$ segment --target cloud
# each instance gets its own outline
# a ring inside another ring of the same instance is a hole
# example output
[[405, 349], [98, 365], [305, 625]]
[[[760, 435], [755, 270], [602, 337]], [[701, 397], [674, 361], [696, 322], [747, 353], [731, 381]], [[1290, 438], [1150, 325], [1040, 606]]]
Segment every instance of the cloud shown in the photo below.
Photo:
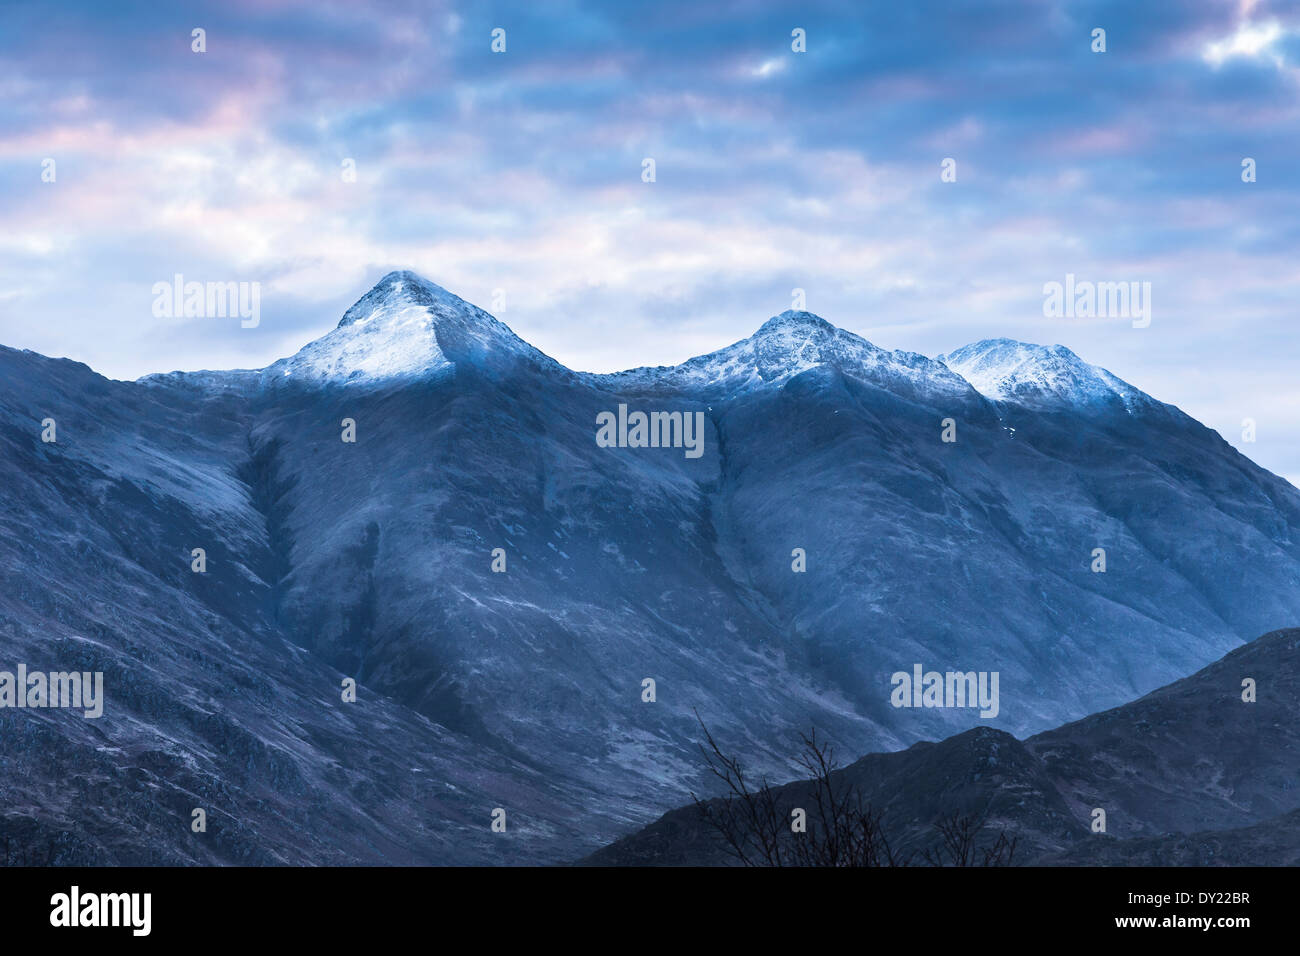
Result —
[[766, 78], [785, 71], [789, 61], [784, 58], [773, 58], [764, 61], [758, 66], [752, 69], [751, 74], [760, 78]]
[[1221, 66], [1226, 60], [1236, 57], [1266, 60], [1281, 68], [1284, 64], [1284, 57], [1274, 48], [1277, 42], [1285, 34], [1277, 21], [1257, 24], [1248, 22], [1241, 23], [1232, 35], [1206, 44], [1203, 54], [1205, 61], [1216, 67]]
[[[1300, 396], [1288, 349], [1299, 291], [1300, 186], [1284, 172], [1300, 149], [1295, 13], [1277, 5], [994, 4], [780, 5], [626, 2], [386, 4], [383, 15], [341, 2], [199, 3], [176, 8], [127, 1], [0, 9], [0, 218], [0, 343], [76, 358], [117, 377], [182, 367], [263, 366], [328, 330], [361, 291], [390, 268], [412, 267], [480, 305], [506, 289], [508, 324], [569, 366], [599, 370], [678, 360], [747, 335], [804, 287], [811, 309], [886, 346], [935, 353], [997, 335], [1064, 344], [1219, 428], [1250, 415], [1271, 425], [1251, 453], [1277, 469], [1300, 474]], [[1066, 274], [1153, 281], [1156, 311], [1150, 330], [1044, 320], [1040, 287]], [[252, 331], [231, 323], [154, 319], [149, 288], [179, 272], [199, 280], [262, 282], [263, 323]], [[208, 53], [190, 52], [190, 29], [208, 30]], [[1091, 53], [1091, 29], [1108, 29], [1108, 53]], [[1258, 183], [1240, 181], [1244, 156], [1258, 161]], [[807, 53], [789, 52], [794, 27], [807, 30]], [[508, 53], [491, 52], [490, 31], [507, 30]], [[957, 182], [939, 181], [944, 157], [957, 160]], [[41, 182], [42, 159], [57, 160], [57, 182]], [[640, 180], [644, 158], [656, 159], [656, 183]], [[1212, 366], [1214, 388], [1186, 369]]]

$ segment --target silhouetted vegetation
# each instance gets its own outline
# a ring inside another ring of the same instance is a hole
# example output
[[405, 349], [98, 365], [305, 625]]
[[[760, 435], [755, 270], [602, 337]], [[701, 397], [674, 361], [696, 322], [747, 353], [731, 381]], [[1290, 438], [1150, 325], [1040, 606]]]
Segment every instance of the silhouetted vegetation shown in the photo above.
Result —
[[745, 773], [738, 758], [724, 754], [701, 720], [705, 741], [700, 748], [710, 772], [727, 787], [720, 798], [702, 800], [693, 794], [696, 807], [736, 861], [747, 866], [864, 867], [921, 865], [936, 866], [1010, 866], [1017, 842], [1001, 831], [993, 842], [982, 841], [984, 821], [976, 816], [954, 812], [933, 822], [937, 845], [917, 852], [901, 853], [887, 835], [880, 812], [875, 811], [836, 764], [832, 745], [818, 738], [816, 730], [801, 735], [802, 748], [797, 760], [806, 772], [806, 789], [797, 798], [790, 787], [772, 787], [765, 778], [754, 783]]

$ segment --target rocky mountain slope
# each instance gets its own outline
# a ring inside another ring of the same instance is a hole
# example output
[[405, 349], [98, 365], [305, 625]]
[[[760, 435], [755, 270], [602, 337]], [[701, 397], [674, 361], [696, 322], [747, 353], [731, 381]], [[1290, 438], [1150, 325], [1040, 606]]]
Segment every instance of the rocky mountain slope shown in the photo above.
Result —
[[[1241, 457], [1214, 432], [1059, 348], [982, 342], [940, 360], [883, 350], [808, 313], [783, 312], [741, 343], [678, 365], [597, 376], [564, 369], [482, 311], [412, 273], [390, 273], [350, 309], [335, 330], [265, 370], [159, 374], [134, 383], [108, 381], [79, 364], [0, 349], [1, 629], [9, 662], [63, 669], [98, 663], [106, 672], [107, 713], [96, 722], [58, 712], [0, 711], [1, 827], [60, 840], [64, 859], [510, 862], [569, 859], [655, 817], [702, 785], [694, 713], [777, 777], [792, 778], [789, 739], [814, 723], [849, 752], [888, 750], [982, 726], [1024, 736], [1117, 704], [1200, 668], [1250, 637], [1300, 618], [1300, 491]], [[919, 664], [936, 669], [1000, 673], [999, 716], [983, 720], [974, 709], [892, 707], [890, 675]], [[624, 411], [700, 416], [701, 455], [676, 447], [601, 447], [597, 416]], [[195, 841], [186, 807], [209, 801], [228, 843]], [[506, 835], [487, 829], [496, 807], [510, 818]], [[340, 701], [341, 680], [360, 683], [357, 703]], [[41, 442], [43, 419], [57, 420], [58, 442]], [[206, 572], [191, 571], [192, 549], [206, 549]], [[1106, 549], [1106, 573], [1092, 571], [1096, 548]]]

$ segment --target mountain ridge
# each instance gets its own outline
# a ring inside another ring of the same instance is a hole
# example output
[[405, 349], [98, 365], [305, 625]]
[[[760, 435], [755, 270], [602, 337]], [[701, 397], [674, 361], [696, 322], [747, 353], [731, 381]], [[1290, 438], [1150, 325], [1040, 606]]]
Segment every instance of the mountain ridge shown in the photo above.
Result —
[[[193, 789], [193, 779], [141, 777], [159, 750], [206, 768], [205, 793], [240, 778], [241, 836], [221, 860], [262, 845], [278, 858], [303, 861], [322, 848], [298, 849], [306, 824], [285, 805], [255, 809], [280, 778], [320, 783], [320, 762], [339, 765], [319, 795], [337, 823], [338, 859], [376, 861], [374, 845], [418, 833], [421, 858], [555, 860], [577, 844], [593, 848], [705, 786], [694, 750], [697, 711], [727, 744], [740, 741], [773, 776], [790, 776], [789, 735], [812, 724], [865, 754], [981, 727], [1029, 736], [1144, 694], [1215, 660], [1246, 639], [1300, 618], [1300, 495], [1184, 414], [1134, 415], [1114, 403], [1078, 409], [990, 401], [936, 359], [884, 350], [804, 312], [772, 316], [750, 338], [662, 373], [603, 376], [566, 370], [463, 301], [392, 272], [349, 310], [351, 318], [279, 368], [108, 380], [81, 364], [0, 349], [0, 477], [12, 491], [0, 519], [0, 632], [34, 657], [50, 633], [70, 655], [84, 632], [113, 652], [115, 682], [139, 671], [146, 693], [122, 693], [96, 730], [113, 754], [85, 757], [85, 734], [6, 738], [0, 749], [20, 779], [74, 773], [82, 756], [123, 784], [79, 839], [106, 852], [182, 860], [198, 851], [164, 826], [147, 828], [134, 849], [106, 821], [148, 814], [147, 791], [127, 786], [134, 779]], [[890, 674], [923, 666], [1000, 672], [1003, 695], [996, 719], [959, 709], [898, 709], [890, 704]], [[601, 446], [596, 423], [622, 406], [699, 421], [699, 458], [680, 447]], [[382, 838], [372, 827], [364, 738], [389, 726], [402, 742], [381, 757]], [[401, 749], [428, 749], [430, 733], [447, 741], [436, 787], [414, 787]], [[511, 807], [521, 841], [478, 842], [477, 805]], [[337, 700], [342, 676], [358, 681], [354, 742], [318, 700]], [[268, 722], [257, 697], [276, 685], [293, 689], [284, 718]], [[15, 801], [76, 814], [49, 795], [13, 790]], [[346, 360], [373, 343], [380, 358], [359, 370]], [[39, 423], [57, 418], [58, 442], [41, 441]], [[204, 573], [191, 570], [195, 547], [208, 554]]]
[[[1162, 404], [1106, 370], [1087, 365], [1061, 346], [1048, 347], [1006, 339], [980, 340], [933, 358], [905, 350], [886, 350], [816, 314], [800, 310], [786, 310], [767, 319], [749, 337], [670, 366], [639, 366], [613, 372], [597, 373], [571, 369], [530, 345], [500, 320], [412, 270], [391, 270], [346, 310], [336, 327], [303, 346], [297, 353], [276, 360], [261, 369], [204, 370], [152, 373], [134, 380], [140, 382], [186, 379], [219, 385], [221, 375], [260, 374], [263, 386], [275, 387], [281, 378], [305, 377], [317, 384], [364, 383], [373, 386], [439, 373], [456, 360], [480, 360], [494, 348], [521, 355], [561, 372], [615, 388], [703, 387], [778, 382], [815, 367], [846, 361], [909, 380], [936, 379], [953, 393], [961, 391], [955, 380], [942, 381], [946, 370], [982, 397], [996, 401], [1008, 397], [990, 385], [982, 389], [952, 366], [984, 346], [1002, 344], [1019, 347], [1025, 356], [1055, 355], [1063, 349], [1080, 365], [1101, 373], [1139, 401], [1153, 406]], [[337, 336], [340, 331], [374, 325], [390, 335]], [[398, 337], [407, 354], [393, 345], [392, 337]]]

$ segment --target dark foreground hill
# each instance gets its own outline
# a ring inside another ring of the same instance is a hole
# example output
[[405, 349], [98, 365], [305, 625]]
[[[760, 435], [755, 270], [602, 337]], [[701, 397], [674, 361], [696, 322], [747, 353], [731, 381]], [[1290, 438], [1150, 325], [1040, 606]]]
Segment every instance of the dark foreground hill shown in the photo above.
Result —
[[[987, 840], [1002, 831], [1018, 839], [1016, 862], [1055, 865], [1290, 865], [1300, 860], [1300, 655], [1300, 628], [1268, 633], [1200, 671], [1133, 702], [1021, 741], [1002, 731], [976, 728], [938, 743], [919, 743], [901, 752], [868, 755], [836, 773], [838, 785], [853, 785], [882, 816], [884, 830], [901, 850], [922, 851], [935, 845], [933, 822], [954, 813], [984, 820]], [[723, 843], [695, 805], [669, 812], [653, 824], [592, 854], [583, 862], [595, 865], [713, 865], [734, 862]], [[782, 809], [811, 806], [812, 783], [800, 780], [777, 788]], [[1093, 832], [1096, 810], [1105, 810], [1106, 832]], [[1245, 681], [1254, 681], [1255, 703], [1243, 700]]]

